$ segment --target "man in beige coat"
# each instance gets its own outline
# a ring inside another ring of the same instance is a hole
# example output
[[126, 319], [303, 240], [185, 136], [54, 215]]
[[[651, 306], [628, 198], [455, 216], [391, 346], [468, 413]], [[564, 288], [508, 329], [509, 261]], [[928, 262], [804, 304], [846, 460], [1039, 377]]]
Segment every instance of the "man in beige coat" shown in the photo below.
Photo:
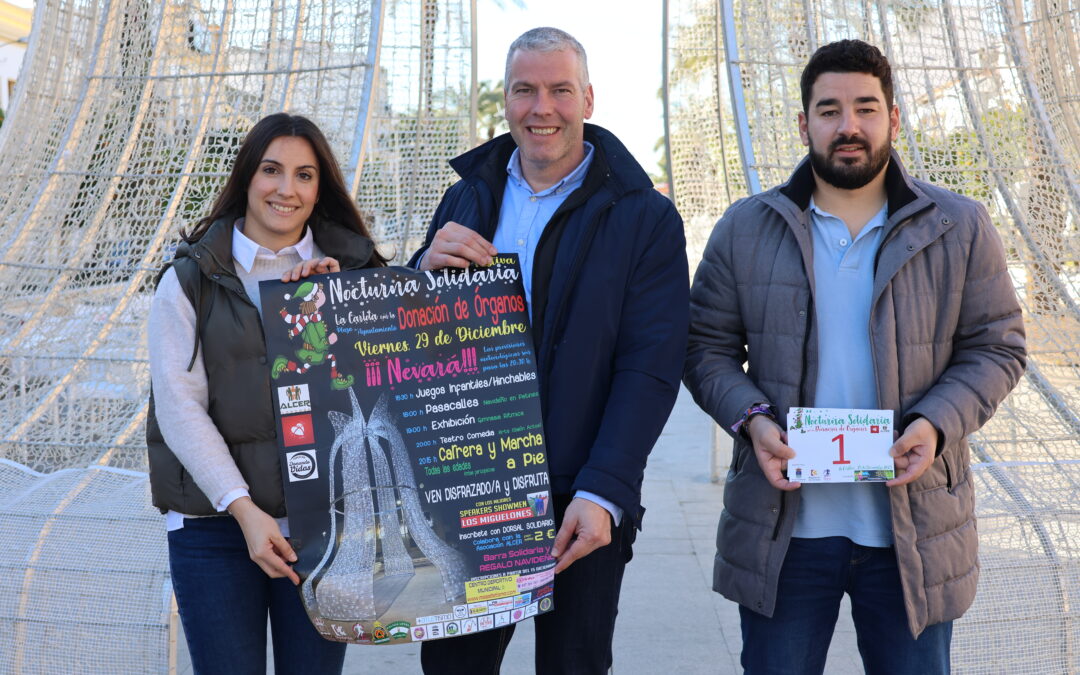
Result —
[[[849, 594], [863, 663], [869, 673], [948, 673], [951, 622], [971, 606], [978, 578], [973, 490], [966, 437], [982, 426], [1016, 383], [1026, 366], [1022, 318], [1000, 242], [983, 205], [908, 176], [891, 146], [900, 128], [889, 63], [876, 48], [858, 41], [842, 41], [819, 48], [803, 71], [799, 134], [810, 152], [786, 184], [734, 204], [715, 227], [692, 288], [690, 341], [684, 379], [697, 402], [736, 438], [718, 532], [713, 589], [739, 603], [743, 637], [742, 663], [747, 673], [821, 673], [843, 594]], [[786, 462], [794, 456], [784, 428], [788, 409], [797, 406], [893, 410], [899, 434], [890, 451], [898, 475], [887, 483], [799, 484], [785, 475]]]

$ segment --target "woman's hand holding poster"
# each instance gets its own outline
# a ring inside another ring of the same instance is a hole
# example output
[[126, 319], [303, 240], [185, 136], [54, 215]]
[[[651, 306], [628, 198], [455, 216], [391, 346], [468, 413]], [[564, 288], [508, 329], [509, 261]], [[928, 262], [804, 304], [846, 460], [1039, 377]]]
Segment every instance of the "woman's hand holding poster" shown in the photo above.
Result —
[[288, 283], [262, 282], [263, 321], [281, 429], [280, 446], [291, 542], [299, 557], [294, 567], [302, 580], [300, 591], [311, 620], [327, 639], [380, 644], [438, 639], [502, 626], [551, 610], [554, 561], [548, 554], [555, 537], [532, 340], [516, 255], [497, 256], [492, 267], [419, 272], [399, 267], [351, 271]]

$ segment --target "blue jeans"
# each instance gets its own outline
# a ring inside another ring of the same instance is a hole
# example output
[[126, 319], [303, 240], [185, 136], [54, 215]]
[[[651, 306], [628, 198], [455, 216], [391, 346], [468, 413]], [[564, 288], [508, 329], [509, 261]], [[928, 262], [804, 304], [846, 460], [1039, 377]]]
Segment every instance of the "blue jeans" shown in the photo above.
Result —
[[250, 559], [241, 529], [233, 517], [186, 518], [184, 528], [168, 533], [170, 565], [173, 585], [194, 671], [198, 675], [262, 675], [266, 668], [266, 622], [269, 614], [271, 624], [275, 672], [281, 675], [297, 673], [341, 674], [346, 644], [324, 640], [313, 627], [304, 610], [296, 587], [287, 579], [271, 579]]
[[899, 572], [894, 549], [862, 547], [843, 536], [815, 539], [792, 538], [780, 575], [774, 616], [770, 619], [740, 605], [743, 646], [741, 661], [747, 675], [771, 674], [784, 675], [823, 673], [843, 593], [849, 594], [859, 650], [867, 674], [874, 675], [947, 675], [950, 671], [952, 621], [928, 626], [917, 639], [913, 638], [908, 627]]
[[[533, 619], [535, 634], [535, 672], [544, 675], [601, 675], [607, 673], [612, 663], [612, 640], [624, 567], [632, 555], [632, 544], [635, 532], [628, 516], [624, 515], [619, 527], [612, 526], [612, 542], [579, 559], [557, 576], [554, 583], [554, 609]], [[499, 673], [505, 651], [514, 632], [515, 624], [458, 637], [423, 642], [421, 646], [421, 663], [425, 675], [493, 675]], [[569, 496], [555, 495], [553, 499], [556, 524], [561, 525], [565, 511], [571, 500]]]

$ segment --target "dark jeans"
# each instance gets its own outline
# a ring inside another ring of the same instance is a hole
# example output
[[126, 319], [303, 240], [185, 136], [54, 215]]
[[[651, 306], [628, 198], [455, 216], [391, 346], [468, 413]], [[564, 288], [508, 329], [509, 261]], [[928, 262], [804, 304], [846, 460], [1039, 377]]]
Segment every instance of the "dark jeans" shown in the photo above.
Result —
[[950, 649], [952, 621], [928, 626], [916, 641], [908, 628], [899, 573], [894, 548], [865, 548], [842, 536], [817, 539], [792, 539], [780, 575], [774, 616], [770, 619], [740, 605], [743, 642], [742, 665], [748, 675], [770, 674], [787, 675], [822, 673], [844, 592], [850, 596], [852, 615], [865, 671], [870, 675], [947, 675], [950, 671]]
[[168, 533], [170, 565], [173, 585], [194, 671], [198, 675], [245, 675], [266, 673], [266, 622], [269, 614], [271, 624], [275, 672], [281, 675], [298, 673], [341, 674], [346, 644], [324, 640], [311, 624], [304, 610], [296, 587], [287, 579], [271, 579], [250, 559], [241, 529], [233, 517], [185, 518], [185, 527]]
[[[613, 527], [611, 543], [576, 561], [556, 577], [554, 585], [554, 610], [533, 618], [535, 634], [535, 672], [545, 674], [605, 674], [613, 662], [611, 646], [624, 567], [632, 555], [633, 528], [626, 513], [619, 527]], [[515, 627], [511, 626], [453, 638], [424, 642], [421, 648], [421, 659], [424, 673], [428, 675], [480, 675], [497, 674]], [[556, 524], [560, 525], [570, 500], [568, 496], [555, 495], [554, 500]]]

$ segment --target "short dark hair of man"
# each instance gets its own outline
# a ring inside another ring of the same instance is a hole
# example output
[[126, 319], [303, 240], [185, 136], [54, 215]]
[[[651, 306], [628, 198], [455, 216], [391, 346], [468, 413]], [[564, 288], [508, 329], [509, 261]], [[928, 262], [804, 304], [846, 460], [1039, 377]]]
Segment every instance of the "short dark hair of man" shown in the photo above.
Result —
[[820, 47], [811, 57], [801, 75], [801, 94], [804, 113], [808, 113], [813, 85], [821, 74], [830, 72], [841, 73], [866, 73], [878, 78], [880, 82], [889, 110], [893, 105], [893, 88], [892, 69], [887, 59], [877, 47], [859, 40], [841, 40]]

